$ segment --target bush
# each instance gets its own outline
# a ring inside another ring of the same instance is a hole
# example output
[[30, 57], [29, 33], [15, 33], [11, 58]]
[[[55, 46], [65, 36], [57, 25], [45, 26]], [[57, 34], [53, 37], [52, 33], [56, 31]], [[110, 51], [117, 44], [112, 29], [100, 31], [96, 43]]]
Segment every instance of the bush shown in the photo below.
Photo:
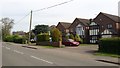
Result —
[[48, 33], [44, 33], [42, 34], [38, 34], [37, 37], [37, 42], [39, 42], [50, 41], [50, 37]]
[[6, 36], [4, 40], [4, 41], [9, 42], [13, 42], [13, 36], [11, 35], [7, 36]]
[[83, 41], [77, 33], [75, 36], [75, 41], [82, 43], [83, 43]]
[[57, 28], [53, 28], [51, 32], [52, 40], [54, 42], [62, 41], [62, 37], [61, 33]]
[[110, 53], [116, 54], [120, 54], [120, 37], [115, 37], [111, 38], [101, 38], [99, 41], [99, 50], [97, 51], [101, 52]]
[[70, 34], [69, 39], [73, 39], [74, 40], [75, 39], [73, 34]]
[[25, 44], [26, 43], [26, 39], [24, 37], [20, 36], [16, 37], [15, 36], [14, 42], [16, 43]]
[[22, 44], [26, 42], [26, 39], [24, 37], [17, 35], [8, 35], [10, 36], [6, 36], [4, 40], [4, 41], [8, 42], [21, 43]]
[[66, 35], [65, 38], [68, 39], [69, 39], [69, 35]]

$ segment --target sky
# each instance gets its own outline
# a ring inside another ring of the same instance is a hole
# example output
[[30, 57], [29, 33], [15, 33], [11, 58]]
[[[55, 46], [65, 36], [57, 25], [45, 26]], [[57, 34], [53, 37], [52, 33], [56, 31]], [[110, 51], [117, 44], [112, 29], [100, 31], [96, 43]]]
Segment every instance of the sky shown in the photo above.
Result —
[[[52, 25], [57, 25], [59, 21], [60, 22], [68, 22], [72, 23], [76, 17], [79, 18], [83, 18], [87, 19], [94, 18], [101, 12], [107, 13], [115, 15], [118, 15], [118, 4], [119, 0], [74, 0], [70, 2], [65, 4], [61, 5], [48, 9], [36, 12], [33, 12], [32, 26], [32, 30], [35, 26], [36, 25], [40, 25], [42, 24], [51, 26]], [[29, 23], [30, 15], [26, 16], [32, 9], [33, 11], [37, 10], [51, 6], [64, 2], [69, 1], [71, 0], [1, 0], [0, 5], [0, 19], [3, 18], [7, 17], [13, 19], [14, 19], [14, 23], [15, 23], [12, 29], [12, 31], [25, 31], [25, 32], [29, 31]], [[24, 18], [22, 17], [27, 16]]]

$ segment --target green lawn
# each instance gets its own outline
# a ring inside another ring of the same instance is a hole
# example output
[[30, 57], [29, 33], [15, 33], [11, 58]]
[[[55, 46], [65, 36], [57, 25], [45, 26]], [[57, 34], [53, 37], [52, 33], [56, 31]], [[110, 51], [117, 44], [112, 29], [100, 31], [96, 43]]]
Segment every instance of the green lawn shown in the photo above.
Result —
[[120, 55], [115, 54], [105, 53], [98, 52], [94, 54], [97, 56], [108, 56], [113, 57], [120, 58]]
[[94, 45], [98, 45], [96, 44], [81, 44], [78, 46], [85, 46]]
[[59, 47], [55, 47], [50, 45], [48, 46], [43, 46], [41, 47], [48, 48], [57, 48]]

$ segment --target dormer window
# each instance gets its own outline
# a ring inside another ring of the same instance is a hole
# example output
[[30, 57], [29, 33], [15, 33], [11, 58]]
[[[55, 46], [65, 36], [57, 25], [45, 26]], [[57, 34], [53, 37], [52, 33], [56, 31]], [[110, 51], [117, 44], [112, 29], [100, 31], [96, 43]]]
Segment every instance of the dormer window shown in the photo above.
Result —
[[108, 24], [107, 27], [109, 29], [111, 29], [112, 28], [112, 24]]

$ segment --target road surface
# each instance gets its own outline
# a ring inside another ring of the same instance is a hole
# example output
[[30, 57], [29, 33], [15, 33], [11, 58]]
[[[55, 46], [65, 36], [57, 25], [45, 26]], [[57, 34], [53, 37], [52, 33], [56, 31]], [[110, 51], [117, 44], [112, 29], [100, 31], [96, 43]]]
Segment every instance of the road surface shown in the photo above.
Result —
[[3, 42], [2, 45], [2, 65], [5, 66], [117, 66], [117, 65], [109, 63], [101, 62], [95, 60], [94, 58], [87, 55], [75, 53], [68, 52], [64, 51], [60, 51], [56, 49], [43, 48], [35, 49], [26, 48], [19, 45], [10, 44]]

